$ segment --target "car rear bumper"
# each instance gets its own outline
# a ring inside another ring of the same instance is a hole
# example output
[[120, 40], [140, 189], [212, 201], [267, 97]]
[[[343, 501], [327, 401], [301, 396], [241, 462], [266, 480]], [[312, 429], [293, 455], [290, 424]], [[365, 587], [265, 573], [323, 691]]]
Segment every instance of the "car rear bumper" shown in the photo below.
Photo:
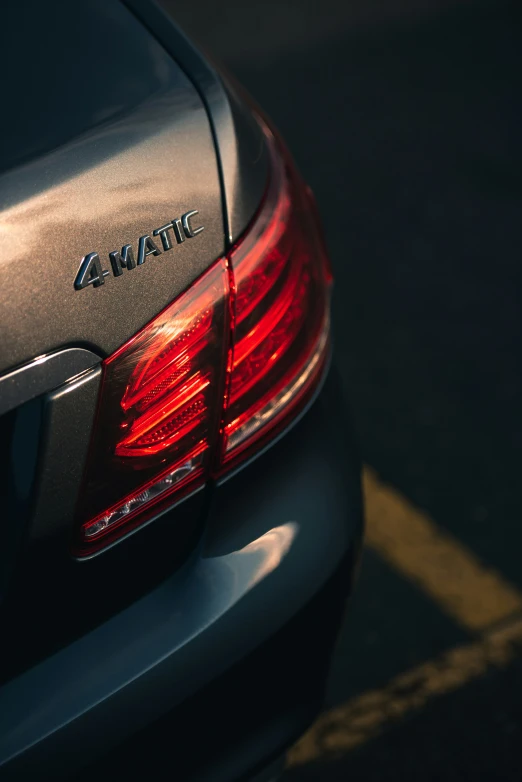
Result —
[[203, 544], [183, 569], [121, 613], [1, 688], [0, 769], [4, 779], [34, 776], [39, 779], [72, 774], [89, 765], [92, 775], [120, 776], [124, 767], [152, 778], [172, 777], [205, 780], [236, 780], [254, 773], [284, 750], [307, 727], [320, 705], [329, 659], [352, 580], [360, 544], [362, 521], [358, 460], [351, 434], [342, 422], [343, 406], [337, 375], [332, 371], [320, 395], [293, 430], [239, 473], [216, 488], [211, 523]]

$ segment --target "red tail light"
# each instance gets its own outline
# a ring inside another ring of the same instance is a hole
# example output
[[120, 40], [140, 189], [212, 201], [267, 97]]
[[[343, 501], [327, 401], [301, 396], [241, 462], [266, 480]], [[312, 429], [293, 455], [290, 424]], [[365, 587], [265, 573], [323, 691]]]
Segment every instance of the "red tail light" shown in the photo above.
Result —
[[252, 448], [299, 403], [322, 368], [329, 328], [329, 305], [327, 265], [314, 205], [310, 193], [295, 170], [291, 161], [282, 159], [278, 148], [271, 142], [272, 176], [265, 201], [251, 228], [229, 255], [235, 290], [234, 322], [231, 375], [225, 416], [223, 462], [234, 459], [247, 448]]
[[75, 548], [80, 556], [94, 551], [145, 522], [205, 482], [211, 475], [225, 471], [260, 447], [297, 413], [320, 380], [328, 351], [330, 273], [312, 196], [269, 130], [265, 130], [272, 157], [271, 179], [262, 207], [248, 230], [234, 248], [147, 326], [103, 363], [102, 388], [80, 508], [80, 539]]
[[223, 335], [229, 330], [227, 301], [228, 293], [228, 274], [225, 260], [220, 260], [187, 291], [104, 363], [102, 385], [87, 475], [81, 506], [81, 546], [97, 547], [97, 543], [144, 522], [166, 502], [170, 504], [174, 491], [177, 497], [203, 483], [210, 467], [211, 452], [219, 431], [226, 357]]

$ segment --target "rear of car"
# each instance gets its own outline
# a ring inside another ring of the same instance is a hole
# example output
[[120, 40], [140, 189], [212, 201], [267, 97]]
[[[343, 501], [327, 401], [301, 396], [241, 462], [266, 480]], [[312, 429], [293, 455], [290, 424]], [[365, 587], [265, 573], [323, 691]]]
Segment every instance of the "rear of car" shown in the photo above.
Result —
[[0, 770], [4, 779], [140, 774], [155, 778], [242, 780], [264, 772], [306, 728], [320, 707], [328, 664], [357, 561], [361, 531], [359, 466], [332, 357], [330, 325], [331, 273], [313, 198], [271, 123], [197, 52], [166, 14], [150, 0], [89, 0], [43, 4], [33, 1], [1, 9], [5, 30], [24, 30], [24, 58], [14, 35], [3, 46], [4, 105], [11, 107], [0, 147], [0, 308], [0, 447], [3, 544], [0, 556], [0, 619], [3, 639], [0, 666]]

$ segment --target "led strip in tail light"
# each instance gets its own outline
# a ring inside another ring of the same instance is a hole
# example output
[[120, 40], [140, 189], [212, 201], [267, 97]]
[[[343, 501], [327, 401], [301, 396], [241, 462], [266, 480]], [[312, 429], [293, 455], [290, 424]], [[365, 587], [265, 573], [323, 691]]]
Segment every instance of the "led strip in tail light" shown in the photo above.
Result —
[[119, 350], [103, 362], [102, 386], [79, 510], [79, 533], [74, 549], [78, 556], [88, 555], [146, 522], [203, 484], [213, 475], [220, 475], [249, 457], [289, 423], [310, 397], [322, 376], [329, 345], [329, 299], [331, 275], [313, 198], [281, 144], [263, 124], [272, 161], [270, 182], [265, 198], [253, 222], [225, 259], [220, 259], [185, 292]]

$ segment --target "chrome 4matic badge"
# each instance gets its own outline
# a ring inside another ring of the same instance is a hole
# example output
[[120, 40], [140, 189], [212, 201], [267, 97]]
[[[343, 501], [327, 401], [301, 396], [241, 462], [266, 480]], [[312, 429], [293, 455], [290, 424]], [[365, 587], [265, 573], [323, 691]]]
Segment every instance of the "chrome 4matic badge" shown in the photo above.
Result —
[[[193, 218], [198, 214], [198, 210], [192, 210], [152, 231], [152, 236], [157, 237], [156, 242], [149, 234], [139, 237], [136, 256], [132, 245], [128, 244], [123, 246], [120, 251], [109, 252], [109, 258], [113, 276], [120, 277], [125, 269], [129, 270], [134, 269], [144, 263], [148, 256], [158, 256], [163, 252], [172, 249], [174, 239], [176, 244], [181, 244], [187, 239], [191, 239], [204, 230], [204, 226], [194, 227], [192, 223]], [[105, 283], [105, 277], [109, 276], [110, 271], [103, 268], [98, 252], [91, 252], [83, 257], [74, 284], [75, 290], [81, 290], [91, 285], [95, 288]], [[157, 243], [161, 242], [161, 249]]]

